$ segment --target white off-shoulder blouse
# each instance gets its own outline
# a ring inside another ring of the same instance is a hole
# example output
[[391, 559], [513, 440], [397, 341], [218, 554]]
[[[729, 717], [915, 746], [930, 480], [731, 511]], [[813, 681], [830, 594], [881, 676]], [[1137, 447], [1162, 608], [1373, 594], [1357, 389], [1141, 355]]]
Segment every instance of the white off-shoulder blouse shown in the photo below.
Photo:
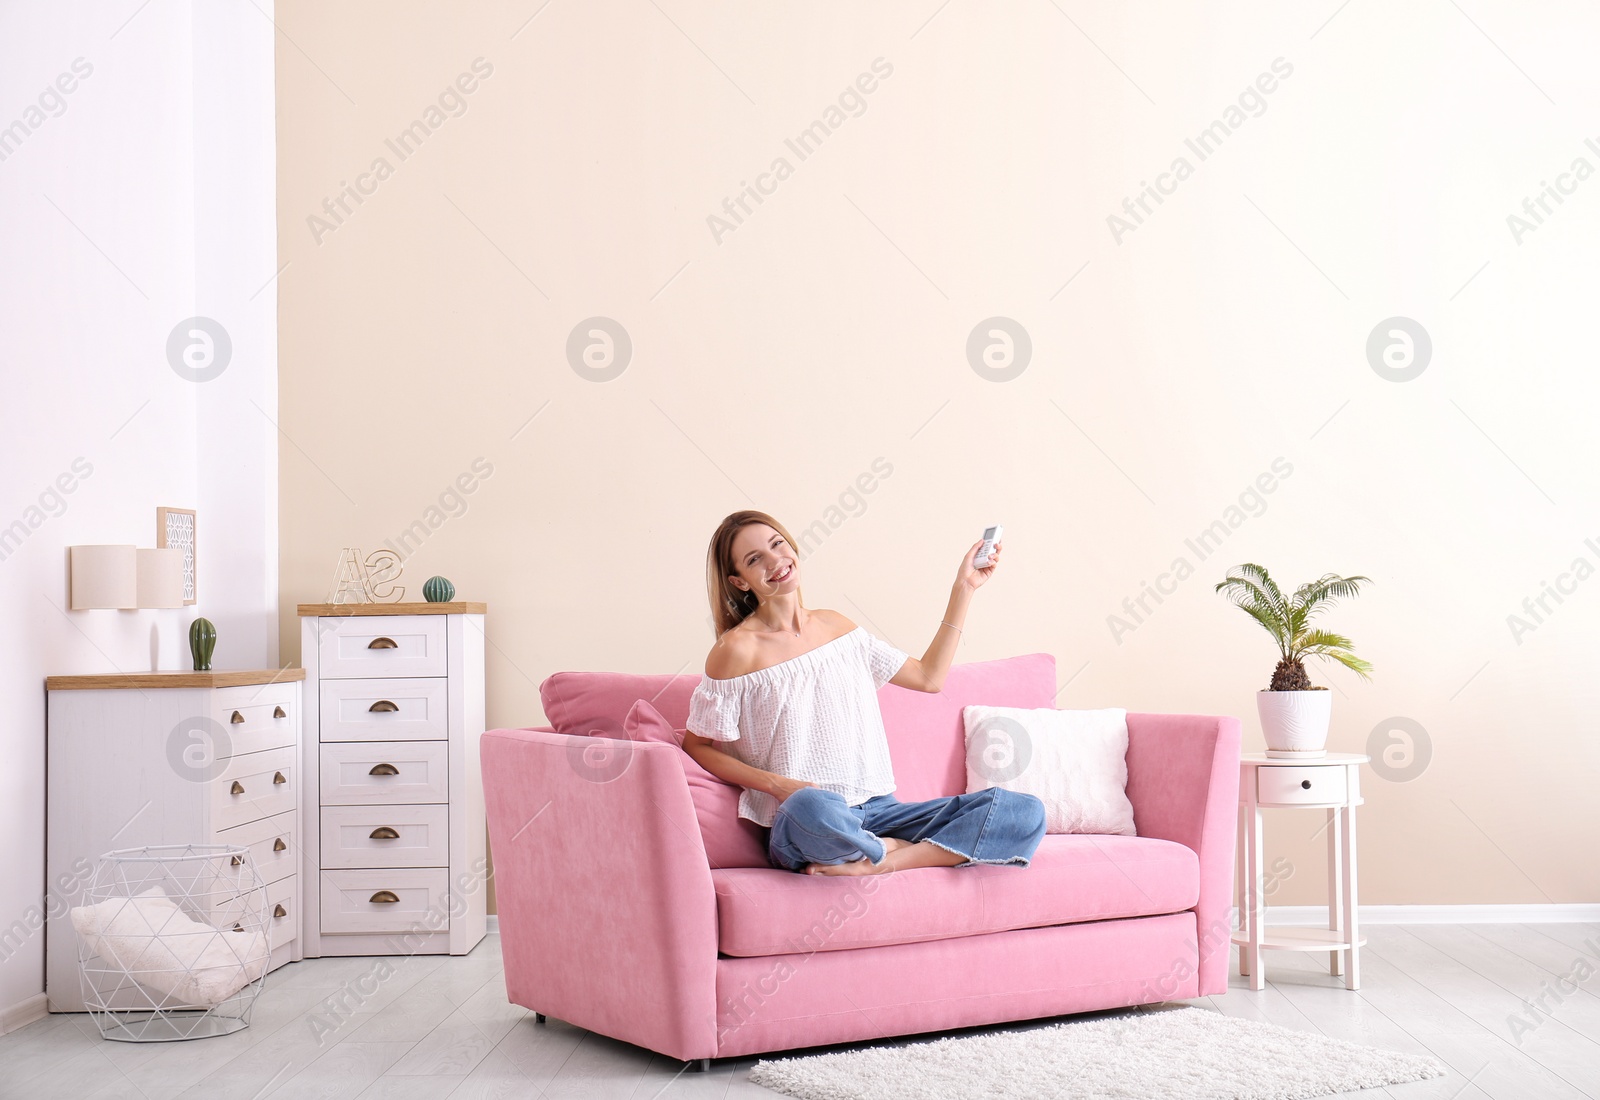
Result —
[[[687, 729], [711, 740], [730, 742], [730, 753], [749, 765], [783, 776], [808, 781], [841, 794], [852, 807], [896, 788], [876, 691], [899, 671], [909, 655], [859, 628], [776, 665], [727, 679], [703, 678], [691, 697]], [[746, 788], [739, 797], [739, 816], [770, 827], [778, 804], [771, 794]]]

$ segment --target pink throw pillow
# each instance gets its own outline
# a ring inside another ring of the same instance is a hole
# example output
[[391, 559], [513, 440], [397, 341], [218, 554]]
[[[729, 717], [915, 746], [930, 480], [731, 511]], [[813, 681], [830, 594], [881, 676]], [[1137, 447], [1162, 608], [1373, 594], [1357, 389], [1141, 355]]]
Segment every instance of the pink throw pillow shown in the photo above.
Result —
[[647, 699], [672, 723], [686, 724], [690, 699], [701, 678], [699, 674], [653, 675], [595, 672], [557, 672], [547, 677], [539, 686], [541, 703], [549, 726], [561, 733], [595, 736], [624, 737], [623, 724], [635, 699]]
[[771, 867], [767, 854], [768, 829], [737, 815], [741, 787], [723, 781], [701, 767], [682, 747], [683, 730], [675, 729], [646, 699], [638, 699], [629, 711], [623, 724], [623, 731], [628, 739], [638, 742], [655, 741], [676, 746], [699, 824], [708, 861], [712, 869], [735, 867]]

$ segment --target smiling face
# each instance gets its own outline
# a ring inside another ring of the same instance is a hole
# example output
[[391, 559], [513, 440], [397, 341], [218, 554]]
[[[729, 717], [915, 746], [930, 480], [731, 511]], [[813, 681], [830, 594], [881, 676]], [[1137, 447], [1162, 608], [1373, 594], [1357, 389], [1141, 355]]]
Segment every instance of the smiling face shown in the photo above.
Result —
[[766, 523], [747, 524], [738, 531], [731, 545], [731, 557], [735, 572], [730, 575], [730, 583], [741, 590], [752, 592], [763, 602], [775, 595], [793, 592], [799, 588], [800, 570], [797, 554], [784, 535]]

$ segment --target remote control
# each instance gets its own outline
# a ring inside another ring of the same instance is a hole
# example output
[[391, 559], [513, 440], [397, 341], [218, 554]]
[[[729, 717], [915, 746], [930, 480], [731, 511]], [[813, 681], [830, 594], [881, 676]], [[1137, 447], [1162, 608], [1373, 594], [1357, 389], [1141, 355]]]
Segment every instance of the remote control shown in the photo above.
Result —
[[1004, 529], [1000, 524], [985, 528], [982, 538], [982, 545], [974, 559], [974, 566], [980, 569], [989, 567], [989, 559], [995, 545], [1001, 538]]

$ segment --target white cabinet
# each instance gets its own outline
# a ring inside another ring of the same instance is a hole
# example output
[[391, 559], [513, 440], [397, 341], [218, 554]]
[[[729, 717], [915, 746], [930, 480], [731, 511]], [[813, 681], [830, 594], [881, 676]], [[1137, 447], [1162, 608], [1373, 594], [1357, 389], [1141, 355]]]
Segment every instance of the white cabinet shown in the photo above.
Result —
[[301, 887], [302, 669], [163, 673], [47, 677], [47, 863], [46, 992], [51, 1012], [84, 1011], [78, 972], [77, 941], [67, 912], [90, 882], [97, 857], [111, 850], [170, 844], [235, 844], [247, 847], [268, 892], [273, 968], [302, 957], [304, 897]]
[[302, 662], [305, 666], [306, 730], [299, 756], [300, 776], [308, 792], [300, 819], [303, 861], [304, 950], [307, 956], [467, 953], [486, 933], [487, 851], [478, 741], [485, 729], [484, 603], [301, 604]]

